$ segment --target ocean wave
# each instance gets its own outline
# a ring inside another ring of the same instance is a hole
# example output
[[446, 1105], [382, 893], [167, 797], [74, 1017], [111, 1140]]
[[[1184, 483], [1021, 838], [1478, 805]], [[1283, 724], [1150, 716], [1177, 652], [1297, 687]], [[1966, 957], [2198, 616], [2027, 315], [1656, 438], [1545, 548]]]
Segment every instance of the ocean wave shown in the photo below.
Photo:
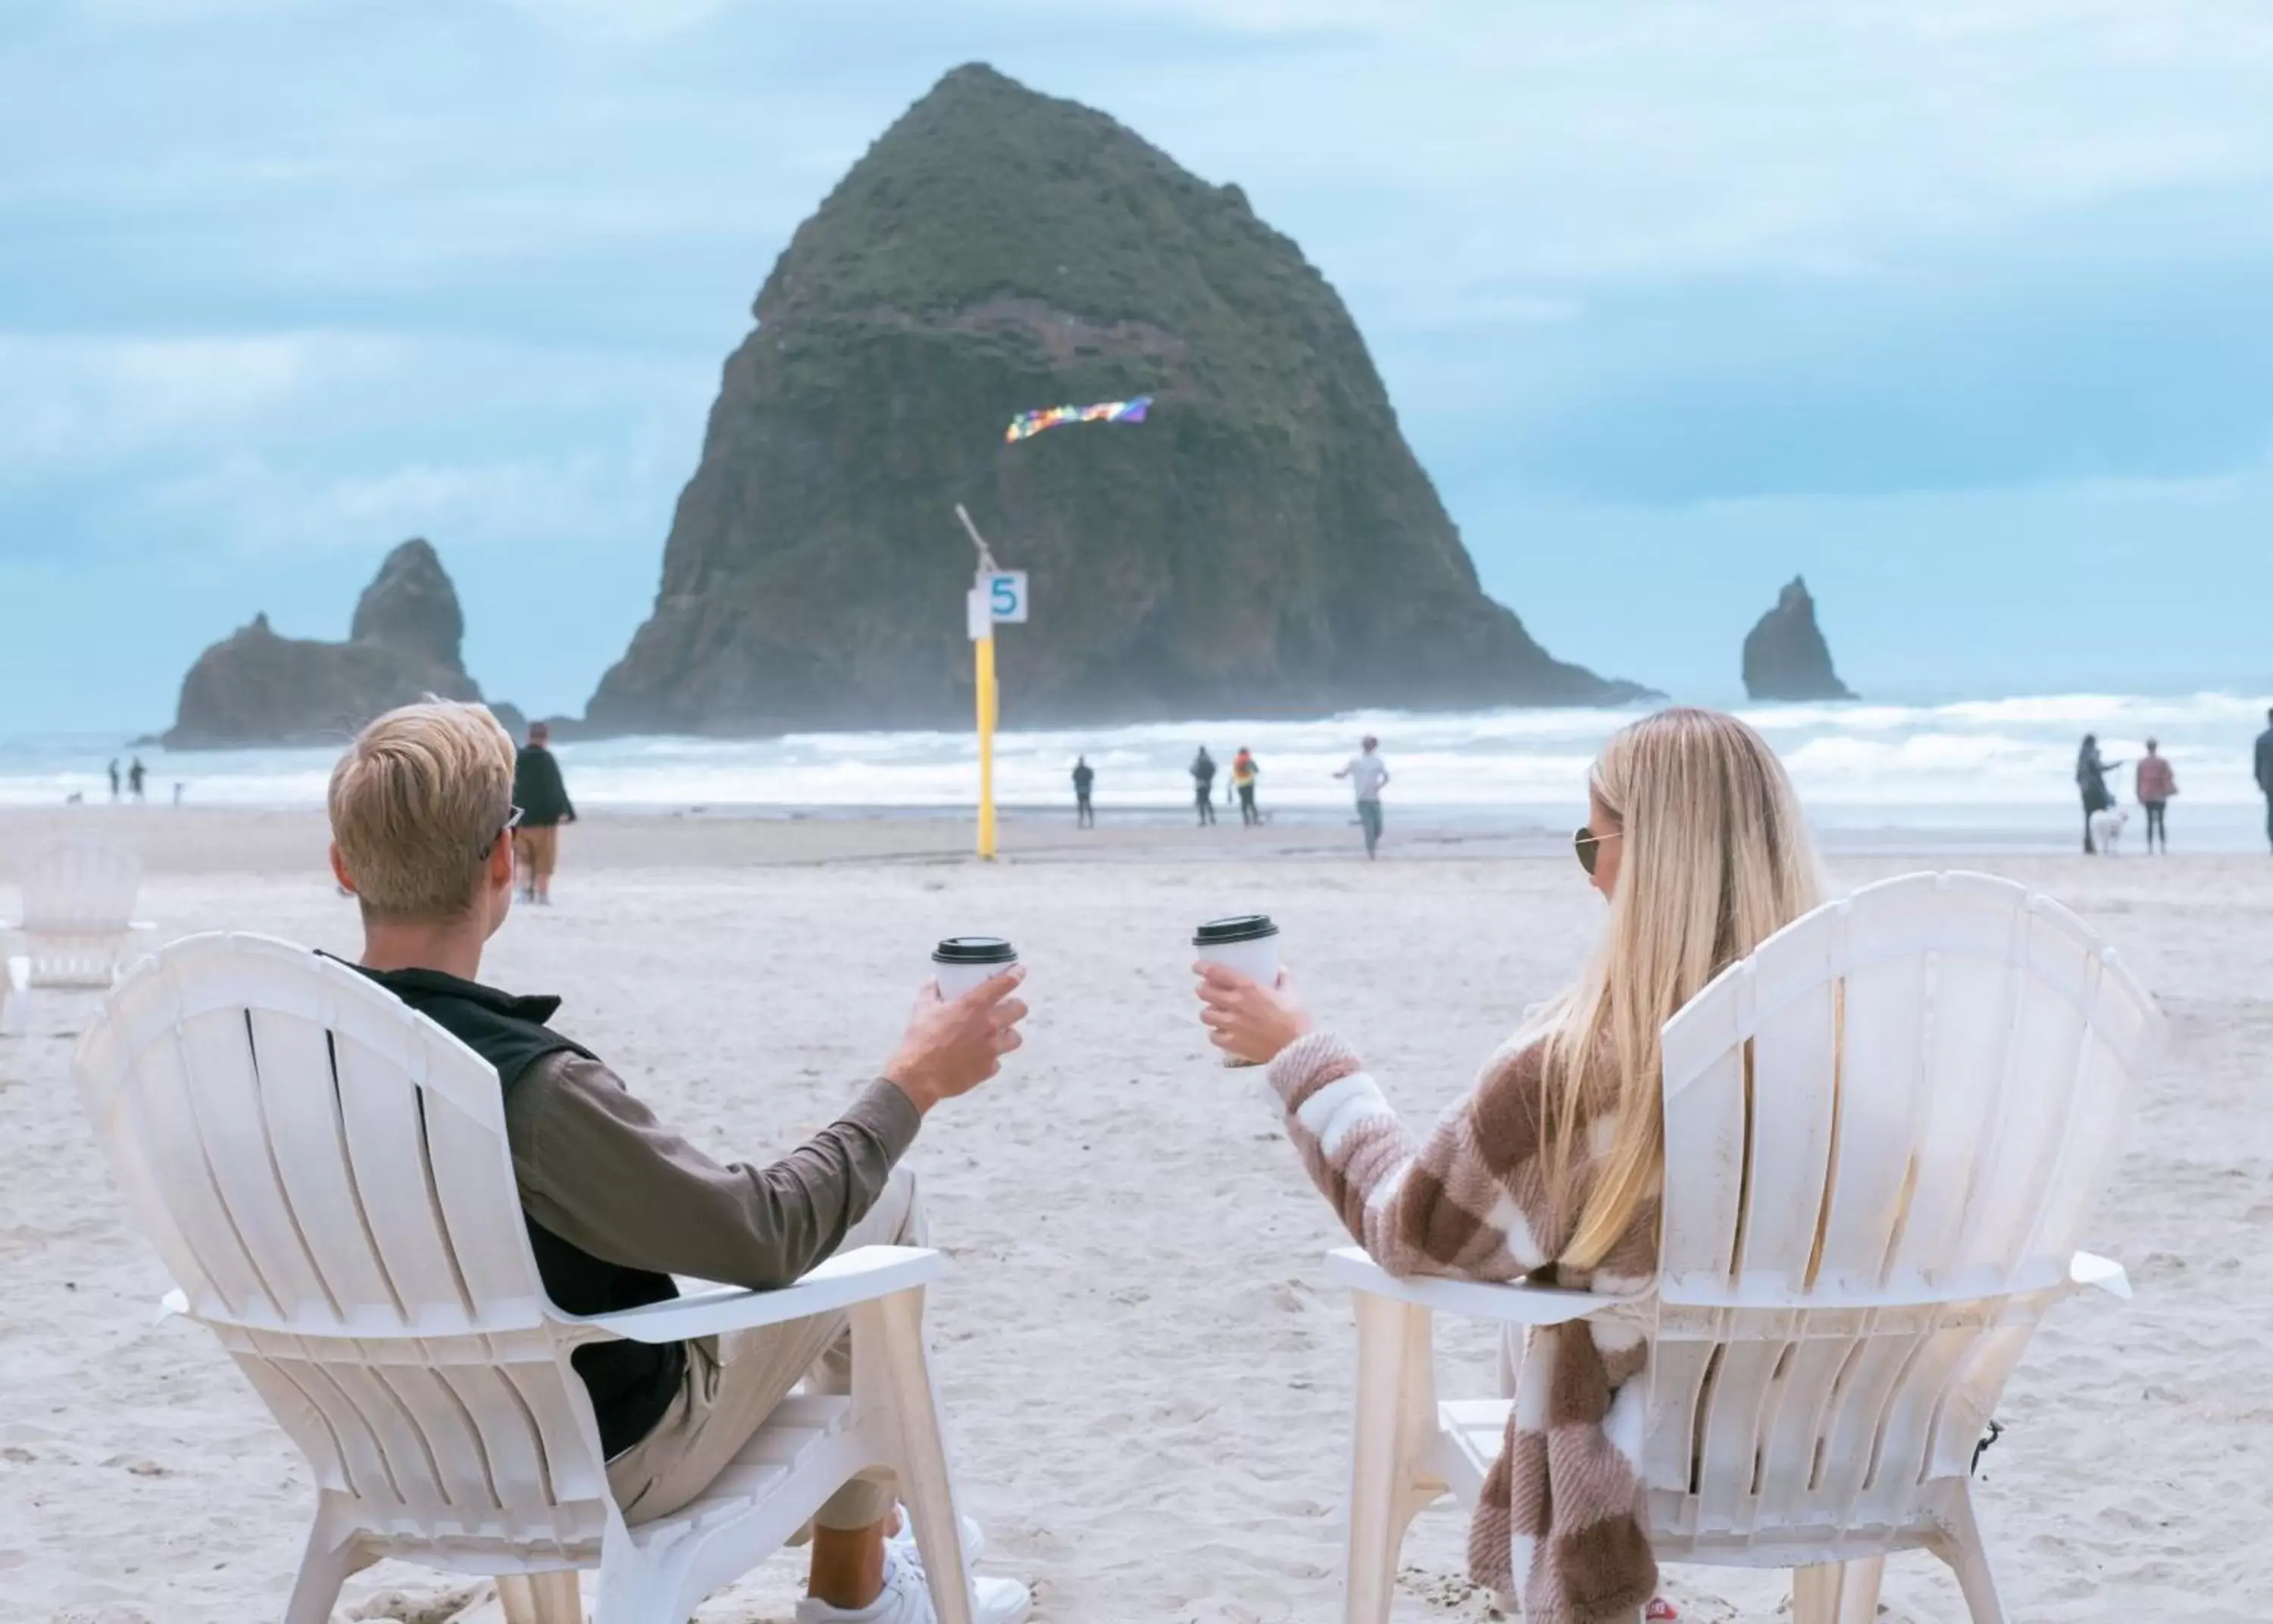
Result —
[[[2187, 806], [2239, 806], [2257, 801], [2248, 756], [2269, 702], [2265, 698], [2218, 693], [2179, 697], [2074, 694], [1967, 700], [1938, 704], [1752, 705], [1739, 710], [1777, 749], [1810, 808], [1853, 820], [1882, 812], [1894, 822], [1931, 808], [1953, 815], [2038, 814], [2075, 804], [2073, 766], [2079, 735], [2096, 730], [2107, 757], [2130, 762], [2152, 734], [2172, 761]], [[1584, 805], [1585, 770], [1602, 741], [1634, 711], [1559, 709], [1413, 715], [1373, 711], [1308, 722], [1214, 719], [1093, 729], [1009, 730], [998, 738], [997, 792], [1007, 805], [1053, 805], [1069, 797], [1068, 772], [1079, 753], [1097, 769], [1099, 801], [1121, 807], [1168, 809], [1190, 803], [1187, 763], [1203, 744], [1224, 764], [1242, 745], [1260, 758], [1264, 802], [1286, 808], [1333, 808], [1347, 798], [1332, 775], [1365, 733], [1378, 734], [1393, 775], [1389, 798], [1410, 808], [1520, 809], [1559, 818]], [[572, 743], [558, 749], [575, 797], [588, 807], [941, 807], [969, 805], [975, 793], [975, 741], [968, 731], [796, 734], [761, 741], [663, 737]], [[326, 749], [171, 753], [145, 750], [153, 801], [169, 800], [177, 782], [192, 805], [319, 807], [335, 751]], [[91, 802], [109, 798], [104, 762], [135, 753], [101, 739], [0, 741], [0, 804], [53, 805], [77, 792]]]

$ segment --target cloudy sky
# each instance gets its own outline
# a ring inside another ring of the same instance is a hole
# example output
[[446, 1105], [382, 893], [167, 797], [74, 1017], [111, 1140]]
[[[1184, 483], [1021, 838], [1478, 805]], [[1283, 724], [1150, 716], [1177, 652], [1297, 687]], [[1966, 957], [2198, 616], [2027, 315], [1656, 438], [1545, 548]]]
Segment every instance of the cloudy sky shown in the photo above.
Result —
[[1783, 580], [1804, 572], [1849, 682], [1884, 697], [2273, 687], [2273, 11], [2250, 1], [1562, 4], [1373, 0], [11, 0], [0, 11], [0, 734], [161, 726], [196, 651], [265, 608], [286, 632], [337, 637], [378, 558], [409, 534], [433, 539], [467, 601], [469, 666], [490, 691], [541, 710], [578, 710], [649, 604], [673, 499], [693, 468], [717, 370], [786, 236], [876, 133], [949, 66], [971, 58], [1110, 111], [1211, 181], [1237, 181], [1343, 293], [1487, 582], [1557, 654], [1698, 699], [1732, 696], [1738, 641]]

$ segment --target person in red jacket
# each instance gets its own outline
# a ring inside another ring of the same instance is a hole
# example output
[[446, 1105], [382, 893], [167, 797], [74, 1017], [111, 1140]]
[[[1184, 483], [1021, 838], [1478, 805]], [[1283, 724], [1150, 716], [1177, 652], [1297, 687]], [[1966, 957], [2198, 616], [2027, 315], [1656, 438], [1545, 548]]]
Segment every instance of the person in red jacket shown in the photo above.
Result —
[[2145, 741], [2145, 754], [2136, 766], [2134, 778], [2134, 795], [2146, 813], [2146, 847], [2150, 853], [2155, 850], [2159, 837], [2163, 852], [2167, 855], [2166, 804], [2177, 792], [2174, 773], [2167, 759], [2157, 754], [2157, 742], [2151, 738]]

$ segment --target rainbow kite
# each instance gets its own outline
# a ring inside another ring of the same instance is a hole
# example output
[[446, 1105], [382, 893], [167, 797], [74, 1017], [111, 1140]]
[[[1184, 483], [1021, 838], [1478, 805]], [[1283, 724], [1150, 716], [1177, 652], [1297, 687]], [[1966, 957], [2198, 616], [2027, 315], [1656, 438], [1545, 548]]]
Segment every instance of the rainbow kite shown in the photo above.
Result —
[[1084, 407], [1068, 405], [1041, 408], [1019, 414], [1010, 423], [1006, 432], [1006, 441], [1013, 444], [1059, 425], [1075, 423], [1143, 423], [1152, 398], [1148, 395], [1124, 401], [1103, 402]]

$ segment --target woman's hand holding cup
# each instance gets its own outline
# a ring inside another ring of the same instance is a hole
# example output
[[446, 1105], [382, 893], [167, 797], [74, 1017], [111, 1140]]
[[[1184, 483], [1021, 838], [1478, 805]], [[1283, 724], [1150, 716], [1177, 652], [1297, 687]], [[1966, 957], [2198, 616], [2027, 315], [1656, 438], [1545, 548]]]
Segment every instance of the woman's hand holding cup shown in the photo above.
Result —
[[1237, 1063], [1267, 1065], [1285, 1049], [1313, 1029], [1313, 1023], [1287, 973], [1280, 971], [1271, 987], [1225, 965], [1204, 961], [1194, 967], [1198, 977], [1202, 1023], [1209, 1029], [1212, 1043]]
[[[1279, 927], [1268, 915], [1251, 914], [1225, 917], [1205, 922], [1197, 928], [1192, 941], [1200, 956], [1194, 970], [1204, 978], [1213, 969], [1226, 970], [1241, 979], [1264, 988], [1276, 988], [1281, 982]], [[1225, 1050], [1223, 1065], [1229, 1068], [1261, 1063], [1225, 1044], [1218, 1038], [1218, 1045]]]

